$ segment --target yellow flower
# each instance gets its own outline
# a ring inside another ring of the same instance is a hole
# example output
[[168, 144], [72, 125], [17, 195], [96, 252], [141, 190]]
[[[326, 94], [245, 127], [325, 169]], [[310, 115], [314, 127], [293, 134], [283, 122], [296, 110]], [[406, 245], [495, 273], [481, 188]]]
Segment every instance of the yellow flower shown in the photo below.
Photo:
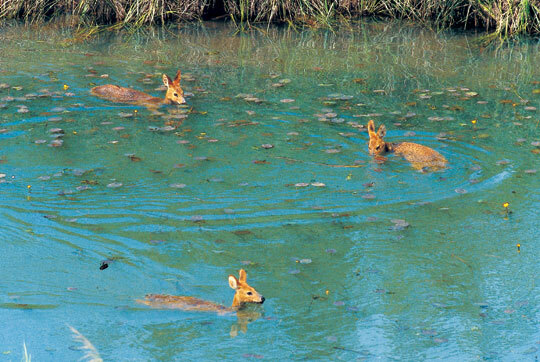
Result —
[[470, 122], [474, 125], [478, 122], [476, 121], [478, 120], [474, 119]]
[[65, 90], [69, 89], [69, 85], [65, 84], [63, 86], [64, 91]]
[[504, 204], [503, 202], [503, 207], [506, 208], [508, 208], [509, 204], [510, 203], [506, 202]]

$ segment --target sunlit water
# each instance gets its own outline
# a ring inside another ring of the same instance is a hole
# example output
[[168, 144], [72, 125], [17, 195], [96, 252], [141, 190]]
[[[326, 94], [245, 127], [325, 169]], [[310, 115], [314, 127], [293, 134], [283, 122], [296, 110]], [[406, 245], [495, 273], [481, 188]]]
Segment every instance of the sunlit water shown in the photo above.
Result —
[[[106, 361], [259, 359], [404, 360], [441, 359], [466, 360], [536, 360], [540, 349], [538, 265], [539, 149], [540, 53], [538, 44], [526, 41], [499, 48], [482, 48], [479, 34], [437, 34], [402, 24], [363, 24], [345, 32], [272, 30], [235, 35], [233, 29], [216, 23], [175, 31], [154, 31], [119, 35], [105, 33], [85, 42], [76, 42], [69, 31], [8, 26], [0, 28], [0, 275], [0, 360], [20, 361], [25, 343], [34, 360], [77, 360], [86, 354], [67, 325], [84, 334]], [[193, 296], [229, 305], [234, 292], [228, 287], [227, 276], [245, 267], [249, 283], [267, 298], [264, 305], [251, 308], [250, 320], [232, 315], [152, 309], [134, 302], [149, 292]], [[391, 156], [384, 163], [375, 162], [367, 153], [367, 134], [362, 127], [370, 119], [387, 126], [389, 141], [411, 140], [435, 148], [450, 161], [448, 170], [420, 173], [400, 158]], [[161, 73], [173, 74], [181, 68], [183, 90], [190, 94], [187, 108], [168, 106], [156, 110], [107, 102], [88, 94], [92, 86], [113, 83], [161, 96]], [[99, 270], [105, 260], [110, 267]], [[502, 203], [509, 202], [507, 215]]]

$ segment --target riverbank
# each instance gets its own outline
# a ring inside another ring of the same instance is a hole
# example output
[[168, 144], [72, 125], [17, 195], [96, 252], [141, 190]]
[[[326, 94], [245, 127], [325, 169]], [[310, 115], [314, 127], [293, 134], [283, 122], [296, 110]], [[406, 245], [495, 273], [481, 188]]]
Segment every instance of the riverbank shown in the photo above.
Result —
[[230, 19], [241, 27], [250, 26], [259, 23], [284, 23], [292, 26], [329, 27], [335, 26], [363, 16], [410, 20], [428, 27], [438, 29], [452, 28], [465, 29], [477, 28], [503, 38], [523, 34], [536, 35], [540, 34], [540, 5], [537, 1], [519, 0], [435, 0], [415, 1], [393, 0], [344, 0], [338, 1], [316, 0], [227, 0], [220, 1], [204, 0], [115, 0], [111, 1], [65, 0], [8, 0], [0, 3], [0, 20], [15, 19], [33, 23], [45, 21], [62, 19], [73, 27], [103, 25], [117, 27], [216, 19]]

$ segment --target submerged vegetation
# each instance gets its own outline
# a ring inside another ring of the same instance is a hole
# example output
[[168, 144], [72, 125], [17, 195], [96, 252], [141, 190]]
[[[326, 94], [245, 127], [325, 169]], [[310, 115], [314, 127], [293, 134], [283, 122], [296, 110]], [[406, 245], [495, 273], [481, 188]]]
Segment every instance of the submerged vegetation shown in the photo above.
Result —
[[538, 0], [342, 0], [202, 0], [2, 0], [0, 4], [0, 19], [19, 19], [28, 22], [36, 22], [61, 18], [73, 26], [110, 25], [114, 27], [139, 26], [147, 24], [228, 18], [243, 27], [257, 23], [285, 23], [292, 26], [305, 25], [312, 27], [331, 26], [361, 16], [373, 16], [400, 19], [406, 19], [439, 29], [452, 27], [464, 29], [479, 28], [491, 31], [496, 35], [504, 37], [520, 34], [540, 34], [540, 4]]

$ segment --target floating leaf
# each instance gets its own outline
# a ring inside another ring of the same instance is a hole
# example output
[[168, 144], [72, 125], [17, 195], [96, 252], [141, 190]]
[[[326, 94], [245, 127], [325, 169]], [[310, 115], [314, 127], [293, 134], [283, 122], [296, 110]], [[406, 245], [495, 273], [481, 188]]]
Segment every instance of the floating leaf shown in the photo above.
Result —
[[172, 183], [174, 184], [170, 184], [169, 187], [174, 188], [184, 188], [188, 185], [181, 183]]
[[240, 235], [238, 236], [245, 235], [249, 235], [253, 233], [249, 230], [238, 230], [233, 233], [236, 235]]
[[54, 139], [56, 140], [51, 141], [49, 145], [51, 147], [61, 147], [63, 144], [63, 140], [59, 139]]

